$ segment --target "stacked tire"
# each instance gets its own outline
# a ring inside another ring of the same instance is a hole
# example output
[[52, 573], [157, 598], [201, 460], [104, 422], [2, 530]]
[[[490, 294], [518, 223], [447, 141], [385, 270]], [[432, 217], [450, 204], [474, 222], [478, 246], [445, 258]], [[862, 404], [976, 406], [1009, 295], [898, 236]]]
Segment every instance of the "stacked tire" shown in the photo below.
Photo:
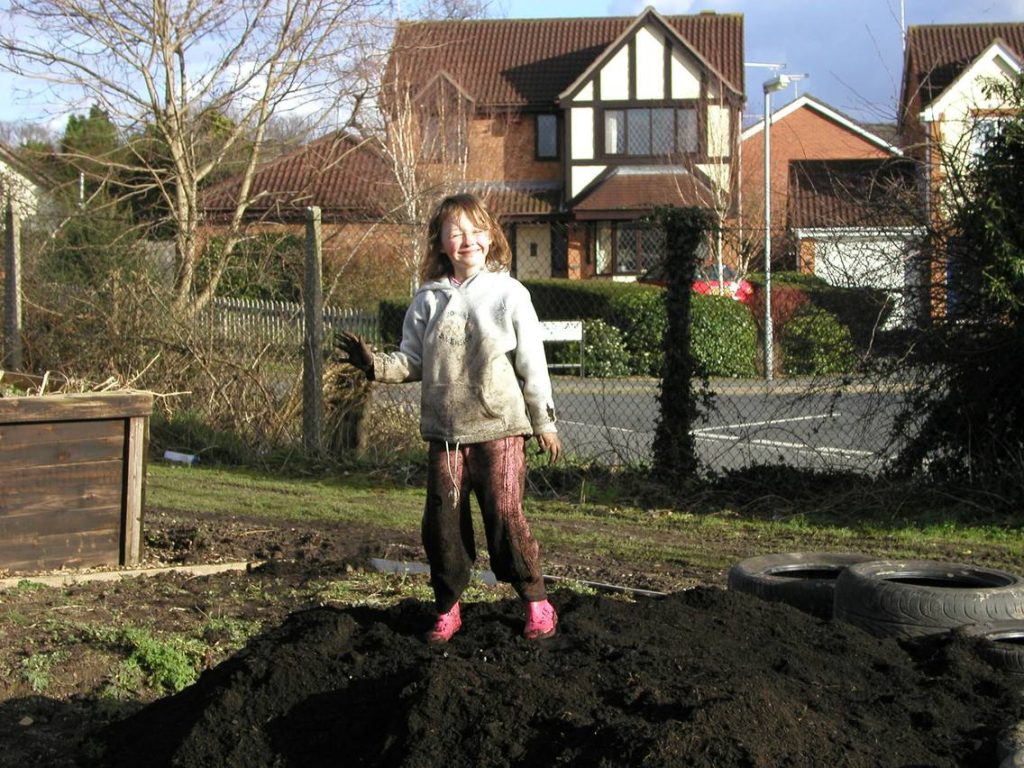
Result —
[[788, 553], [763, 555], [746, 559], [733, 566], [728, 573], [728, 589], [746, 592], [768, 601], [784, 603], [821, 618], [833, 617], [834, 586], [841, 572], [851, 565], [872, 560], [870, 556], [858, 553], [794, 552]]
[[930, 560], [880, 560], [862, 554], [813, 552], [764, 555], [747, 559], [733, 566], [728, 575], [728, 588], [750, 593], [766, 600], [782, 602], [819, 617], [844, 621], [879, 637], [910, 638], [955, 631], [975, 640], [979, 655], [1001, 671], [1024, 680], [1024, 577], [999, 570]]
[[834, 616], [878, 636], [913, 637], [947, 632], [965, 626], [1007, 621], [1024, 621], [1024, 578], [1008, 572], [962, 564], [923, 560], [886, 560], [860, 563], [845, 569], [836, 580], [834, 599]]

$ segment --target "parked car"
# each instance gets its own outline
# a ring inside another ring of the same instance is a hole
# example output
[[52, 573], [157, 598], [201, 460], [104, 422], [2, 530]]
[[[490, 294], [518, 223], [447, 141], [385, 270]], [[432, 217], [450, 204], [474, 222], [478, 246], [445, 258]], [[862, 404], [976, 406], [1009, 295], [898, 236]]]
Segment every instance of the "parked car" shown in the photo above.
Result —
[[692, 285], [693, 290], [698, 293], [716, 295], [726, 295], [742, 303], [747, 303], [753, 293], [753, 286], [748, 281], [736, 278], [735, 271], [726, 266], [722, 271], [722, 280], [718, 279], [716, 272], [704, 268], [700, 269]]

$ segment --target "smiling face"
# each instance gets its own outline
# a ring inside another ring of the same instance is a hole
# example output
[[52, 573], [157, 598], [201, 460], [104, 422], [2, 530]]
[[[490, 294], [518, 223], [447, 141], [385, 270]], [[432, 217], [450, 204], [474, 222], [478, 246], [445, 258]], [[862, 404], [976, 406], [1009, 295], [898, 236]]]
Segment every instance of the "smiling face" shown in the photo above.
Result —
[[489, 231], [476, 225], [463, 211], [446, 219], [441, 228], [440, 244], [443, 251], [449, 258], [456, 280], [463, 281], [476, 274], [485, 266], [487, 254], [491, 244], [491, 236]]

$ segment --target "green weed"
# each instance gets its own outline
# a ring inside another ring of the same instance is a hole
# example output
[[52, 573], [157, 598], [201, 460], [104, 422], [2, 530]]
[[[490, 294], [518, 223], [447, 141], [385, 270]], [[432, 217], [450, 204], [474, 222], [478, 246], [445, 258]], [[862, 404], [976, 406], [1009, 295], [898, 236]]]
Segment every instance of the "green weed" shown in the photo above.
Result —
[[128, 628], [123, 631], [123, 639], [131, 648], [130, 659], [135, 661], [147, 674], [149, 682], [155, 688], [165, 687], [177, 692], [192, 684], [198, 676], [196, 665], [203, 655], [203, 645], [199, 641], [175, 635], [169, 635], [161, 639], [156, 637], [144, 628]]
[[200, 633], [204, 640], [211, 645], [224, 644], [233, 648], [241, 647], [253, 636], [258, 633], [262, 625], [260, 621], [228, 617], [209, 617], [201, 628]]
[[111, 677], [111, 681], [103, 690], [100, 695], [101, 699], [111, 699], [120, 701], [127, 700], [143, 688], [146, 680], [146, 674], [140, 665], [138, 659], [133, 656], [118, 663]]
[[15, 587], [15, 591], [19, 593], [30, 593], [42, 590], [48, 589], [48, 587], [42, 583], [33, 581], [29, 579], [20, 579]]
[[54, 651], [52, 652], [41, 652], [30, 655], [21, 662], [21, 675], [36, 693], [42, 693], [49, 687], [52, 669], [57, 664], [67, 659], [68, 655], [66, 651]]

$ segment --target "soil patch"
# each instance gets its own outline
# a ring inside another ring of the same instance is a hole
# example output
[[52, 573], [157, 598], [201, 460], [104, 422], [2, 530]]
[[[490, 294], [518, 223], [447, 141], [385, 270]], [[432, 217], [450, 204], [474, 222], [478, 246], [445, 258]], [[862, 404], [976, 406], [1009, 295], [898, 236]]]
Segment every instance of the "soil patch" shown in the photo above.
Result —
[[447, 646], [428, 646], [420, 635], [429, 622], [429, 605], [409, 599], [388, 610], [316, 608], [293, 613], [179, 694], [158, 700], [96, 735], [87, 750], [96, 766], [320, 766], [327, 765], [477, 768], [550, 765], [595, 766], [996, 766], [999, 734], [1021, 717], [1017, 692], [958, 641], [943, 638], [907, 643], [877, 639], [839, 622], [818, 620], [794, 609], [715, 587], [701, 587], [658, 599], [625, 600], [556, 590], [551, 597], [561, 613], [559, 636], [536, 644], [521, 640], [522, 614], [516, 601], [465, 605], [463, 630]]

